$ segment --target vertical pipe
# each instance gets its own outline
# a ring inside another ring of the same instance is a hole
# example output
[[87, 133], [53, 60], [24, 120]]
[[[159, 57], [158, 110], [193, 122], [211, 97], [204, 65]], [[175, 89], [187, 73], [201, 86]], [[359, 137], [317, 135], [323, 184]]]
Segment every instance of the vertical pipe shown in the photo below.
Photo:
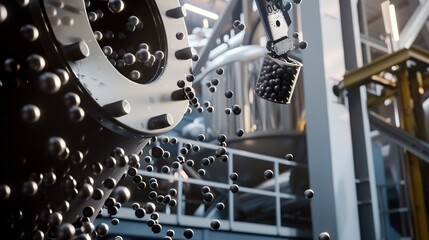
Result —
[[[233, 229], [235, 216], [234, 215], [234, 197], [232, 192], [230, 191], [228, 191], [229, 205], [228, 203], [229, 216], [229, 220], [231, 228], [232, 231]], [[233, 171], [233, 154], [229, 152], [228, 153], [227, 152], [229, 159], [228, 164], [228, 177]], [[233, 182], [229, 177], [228, 179], [228, 183], [230, 186]]]
[[282, 212], [280, 199], [280, 195], [279, 176], [280, 176], [279, 169], [279, 164], [277, 160], [275, 163], [274, 161], [274, 170], [275, 182], [275, 186], [276, 200], [275, 198], [276, 204], [276, 225], [278, 234], [280, 234], [281, 224], [281, 214]]
[[[410, 198], [410, 203], [413, 215], [413, 219], [415, 234], [415, 239], [429, 239], [428, 224], [426, 214], [425, 204], [422, 179], [420, 168], [420, 163], [418, 158], [408, 152], [407, 155], [407, 161], [405, 161], [406, 179], [408, 186]], [[413, 136], [416, 135], [414, 122], [413, 107], [414, 104], [410, 89], [410, 71], [405, 68], [399, 72], [398, 76], [399, 98], [402, 106], [403, 124], [403, 129]]]

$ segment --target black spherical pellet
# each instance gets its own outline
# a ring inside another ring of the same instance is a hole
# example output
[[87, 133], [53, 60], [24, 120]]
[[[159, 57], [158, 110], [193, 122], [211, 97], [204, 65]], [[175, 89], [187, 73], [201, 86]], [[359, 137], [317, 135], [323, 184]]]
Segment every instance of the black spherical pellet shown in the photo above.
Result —
[[115, 206], [116, 202], [116, 199], [112, 197], [110, 197], [105, 200], [105, 204], [104, 205], [108, 208]]
[[224, 69], [221, 67], [220, 67], [216, 69], [216, 72], [218, 75], [222, 75], [224, 73]]
[[210, 192], [208, 192], [203, 195], [203, 200], [207, 203], [209, 203], [213, 201], [214, 197], [214, 195]]
[[236, 115], [237, 115], [241, 114], [241, 110], [242, 111], [240, 106], [236, 105], [235, 104], [232, 108], [232, 112]]
[[58, 229], [58, 235], [60, 239], [71, 239], [75, 234], [76, 230], [75, 228], [72, 224], [68, 223], [64, 223], [60, 225]]
[[37, 193], [38, 189], [38, 186], [36, 182], [32, 181], [25, 181], [22, 187], [22, 191], [24, 195], [29, 196], [33, 196]]
[[180, 149], [180, 153], [183, 155], [189, 154], [188, 153], [188, 149], [184, 147]]
[[308, 47], [308, 43], [305, 41], [301, 41], [300, 43], [299, 41], [298, 47], [301, 49], [306, 49]]
[[175, 207], [177, 204], [177, 200], [175, 199], [171, 199], [168, 204], [170, 207]]
[[200, 146], [196, 145], [192, 146], [192, 151], [195, 152], [199, 152], [200, 150]]
[[194, 161], [191, 159], [189, 159], [186, 161], [186, 165], [190, 167], [193, 167], [194, 165]]
[[95, 189], [94, 190], [94, 191], [92, 195], [92, 197], [94, 200], [98, 200], [102, 199], [104, 195], [104, 191], [98, 188], [97, 188]]
[[110, 156], [110, 157], [105, 158], [104, 161], [104, 166], [106, 166], [108, 168], [112, 168], [116, 165], [117, 161], [115, 158]]
[[210, 187], [206, 186], [204, 186], [201, 188], [201, 192], [204, 194], [211, 192], [210, 191]]
[[122, 155], [123, 156], [119, 156], [118, 162], [118, 166], [120, 167], [124, 167], [124, 166], [128, 165], [129, 161], [129, 160], [128, 156]]
[[244, 132], [244, 130], [240, 128], [236, 130], [236, 135], [239, 137], [243, 136]]
[[237, 28], [239, 31], [243, 31], [245, 28], [245, 24], [241, 23], [239, 24], [238, 24]]
[[137, 169], [133, 167], [130, 167], [127, 172], [129, 176], [136, 176], [137, 172]]
[[206, 173], [207, 172], [203, 169], [199, 169], [198, 172], [198, 173], [200, 176], [204, 176]]
[[217, 138], [219, 142], [225, 142], [227, 139], [226, 135], [224, 134], [219, 134]]
[[103, 183], [104, 187], [105, 187], [109, 189], [113, 189], [116, 185], [116, 180], [113, 178], [107, 178], [106, 181], [105, 179]]
[[224, 203], [220, 202], [216, 204], [216, 208], [220, 211], [224, 210], [225, 208], [225, 207]]
[[141, 182], [137, 184], [137, 188], [140, 190], [147, 188], [146, 187], [146, 183], [145, 182]]
[[204, 141], [205, 139], [205, 135], [204, 134], [200, 134], [197, 136], [197, 140], [200, 141]]
[[236, 173], [234, 172], [230, 174], [229, 177], [232, 181], [237, 181], [239, 177], [240, 176]]
[[48, 142], [48, 150], [52, 155], [56, 156], [60, 156], [65, 151], [66, 147], [66, 143], [63, 138], [57, 137], [51, 137]]
[[229, 108], [225, 108], [224, 112], [228, 115], [231, 114], [232, 110]]
[[161, 141], [163, 144], [167, 144], [169, 141], [170, 140], [169, 137], [166, 136], [162, 138]]
[[117, 225], [118, 225], [120, 221], [119, 220], [118, 218], [113, 218], [111, 221], [112, 225], [116, 226]]
[[225, 93], [225, 97], [228, 98], [232, 98], [234, 94], [233, 91], [229, 90], [228, 89]]
[[152, 200], [157, 198], [157, 192], [153, 191], [149, 192], [149, 198], [152, 199]]
[[230, 191], [233, 193], [237, 193], [239, 190], [239, 186], [236, 184], [234, 184], [230, 186]]
[[33, 240], [43, 240], [45, 239], [45, 235], [44, 232], [41, 231], [41, 230], [37, 230], [33, 232], [32, 237]]
[[153, 147], [150, 152], [151, 152], [152, 157], [159, 158], [161, 158], [163, 156], [164, 152], [164, 150], [160, 147], [156, 147], [158, 146], [154, 147]]
[[[228, 152], [227, 151], [225, 147], [220, 147], [216, 150], [216, 154], [220, 156], [223, 155], [224, 155]], [[224, 142], [219, 141], [222, 143]]]
[[186, 229], [185, 231], [184, 229], [183, 236], [187, 239], [191, 239], [194, 235], [194, 233], [192, 229]]
[[21, 108], [21, 116], [22, 120], [28, 123], [33, 123], [37, 122], [40, 118], [41, 114], [40, 110], [37, 106], [29, 104], [26, 105]]
[[150, 202], [149, 202], [145, 204], [144, 207], [146, 211], [147, 214], [151, 214], [155, 212], [156, 211], [156, 207], [154, 203]]
[[92, 206], [88, 206], [84, 208], [82, 212], [85, 217], [89, 217], [89, 218], [93, 216], [95, 212], [95, 210]]
[[164, 159], [166, 159], [170, 158], [171, 155], [169, 151], [164, 151], [164, 153], [162, 157]]
[[139, 208], [135, 210], [135, 216], [138, 218], [143, 218], [146, 214], [146, 210], [143, 208]]
[[166, 233], [166, 235], [170, 237], [174, 237], [175, 233], [175, 231], [171, 229], [169, 229]]
[[264, 177], [265, 179], [269, 179], [273, 178], [274, 174], [272, 170], [268, 170], [264, 171]]
[[298, 32], [294, 32], [292, 35], [292, 36], [294, 39], [298, 39], [299, 37], [299, 33]]
[[229, 158], [228, 155], [224, 155], [226, 154], [220, 156], [220, 161], [225, 163], [228, 162]]
[[96, 226], [95, 231], [97, 232], [98, 236], [99, 237], [103, 237], [107, 235], [109, 231], [109, 226], [105, 223], [101, 223]]
[[217, 88], [214, 86], [210, 86], [209, 89], [210, 92], [212, 93], [216, 92]]
[[221, 81], [217, 78], [215, 78], [211, 80], [211, 83], [213, 86], [217, 86], [220, 82]]
[[169, 195], [174, 197], [175, 196], [177, 195], [177, 190], [173, 188], [172, 188], [170, 189], [169, 189], [168, 193]]
[[9, 198], [11, 194], [11, 189], [8, 185], [4, 184], [3, 184], [1, 185], [0, 186], [0, 200], [5, 200]]
[[202, 159], [201, 160], [201, 165], [205, 167], [210, 165], [210, 160], [208, 158], [204, 158]]
[[136, 209], [140, 208], [140, 204], [136, 202], [132, 204], [132, 209], [134, 210], [138, 210]]
[[43, 179], [43, 183], [48, 186], [55, 184], [57, 178], [55, 173], [53, 172], [48, 172], [44, 174]]
[[178, 80], [177, 82], [177, 86], [180, 88], [184, 88], [186, 84], [184, 80]]
[[138, 168], [137, 166], [139, 166], [140, 162], [140, 157], [136, 154], [132, 154], [128, 156], [129, 160], [129, 164], [131, 167]]
[[156, 200], [158, 203], [162, 203], [164, 199], [164, 196], [162, 195], [158, 195], [156, 199]]
[[157, 234], [161, 232], [162, 230], [162, 226], [160, 224], [156, 224], [152, 226], [151, 229], [153, 233]]
[[159, 218], [159, 213], [154, 212], [154, 214], [153, 212], [150, 216], [150, 218], [154, 220], [158, 220]]
[[54, 226], [57, 226], [61, 224], [63, 220], [63, 215], [61, 213], [57, 212], [52, 212], [54, 213], [50, 214], [49, 219], [49, 223]]
[[122, 186], [118, 186], [113, 190], [112, 195], [117, 201], [117, 204], [124, 203], [128, 201], [131, 197], [131, 193], [128, 187]]
[[318, 237], [319, 240], [330, 240], [330, 236], [329, 233], [325, 232], [323, 232], [319, 234]]
[[170, 172], [170, 168], [168, 166], [164, 166], [161, 168], [161, 172], [165, 174], [169, 173]]
[[158, 183], [157, 182], [153, 182], [151, 183], [150, 184], [150, 188], [153, 190], [158, 188]]
[[153, 159], [149, 156], [145, 156], [144, 160], [146, 163], [150, 163], [152, 160]]
[[216, 230], [218, 230], [220, 227], [220, 221], [218, 220], [212, 220], [210, 224], [211, 229]]
[[238, 26], [241, 22], [239, 20], [235, 20], [233, 23], [233, 27], [237, 28]]
[[170, 144], [174, 145], [178, 143], [178, 139], [174, 137], [173, 136], [170, 140]]
[[174, 161], [171, 166], [174, 170], [177, 170], [180, 166], [180, 162], [176, 161]]
[[308, 199], [310, 199], [314, 197], [314, 191], [312, 189], [308, 189], [304, 191], [304, 196]]
[[82, 229], [84, 233], [90, 233], [94, 231], [95, 229], [95, 227], [93, 223], [91, 222], [85, 222], [84, 224], [83, 222]]
[[151, 165], [148, 165], [146, 168], [147, 173], [148, 172], [152, 172], [154, 169], [155, 168]]
[[286, 160], [292, 161], [293, 159], [293, 155], [292, 154], [288, 154], [285, 156]]
[[195, 76], [191, 74], [186, 76], [186, 80], [189, 82], [193, 82], [195, 80]]
[[64, 214], [64, 213], [68, 212], [68, 211], [70, 208], [70, 204], [69, 202], [64, 200], [64, 201], [61, 202], [59, 208], [58, 206], [58, 211]]
[[176, 35], [176, 39], [181, 40], [183, 40], [184, 36], [184, 33], [180, 32], [177, 32]]
[[156, 224], [155, 220], [151, 219], [150, 218], [147, 222], [147, 225], [150, 227], [154, 226]]

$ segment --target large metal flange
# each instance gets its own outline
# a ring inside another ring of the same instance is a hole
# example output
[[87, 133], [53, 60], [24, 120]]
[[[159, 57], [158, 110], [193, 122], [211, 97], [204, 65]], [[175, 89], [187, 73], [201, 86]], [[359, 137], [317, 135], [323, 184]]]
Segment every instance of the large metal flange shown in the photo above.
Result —
[[[187, 109], [188, 103], [186, 99], [179, 99], [172, 97], [172, 93], [178, 91], [177, 81], [184, 78], [190, 73], [192, 52], [188, 44], [185, 24], [183, 19], [184, 13], [178, 1], [163, 1], [149, 0], [145, 1], [133, 0], [143, 8], [151, 8], [152, 18], [158, 28], [155, 32], [143, 32], [161, 41], [162, 61], [155, 65], [156, 69], [147, 78], [151, 81], [138, 82], [118, 71], [109, 60], [99, 43], [100, 34], [95, 32], [91, 25], [91, 13], [87, 12], [86, 1], [43, 0], [43, 2], [52, 34], [58, 43], [58, 48], [68, 62], [68, 67], [78, 80], [78, 82], [92, 100], [92, 109], [88, 112], [104, 126], [122, 135], [144, 136], [161, 134], [172, 129], [179, 123]], [[106, 5], [112, 2], [123, 2], [121, 1], [105, 1]], [[122, 14], [119, 7], [117, 14]], [[126, 5], [121, 7], [127, 9]]]

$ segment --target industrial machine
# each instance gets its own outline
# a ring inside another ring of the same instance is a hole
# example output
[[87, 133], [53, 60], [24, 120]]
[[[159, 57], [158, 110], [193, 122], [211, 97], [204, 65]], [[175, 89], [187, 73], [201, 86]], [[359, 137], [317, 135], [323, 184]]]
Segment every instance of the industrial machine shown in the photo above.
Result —
[[[92, 222], [103, 207], [113, 216], [130, 198], [130, 191], [126, 188], [115, 188], [120, 178], [139, 176], [132, 172], [141, 166], [140, 160], [146, 155], [157, 156], [156, 149], [149, 153], [143, 151], [144, 146], [155, 141], [154, 136], [165, 133], [177, 126], [190, 105], [198, 106], [199, 102], [191, 85], [194, 78], [191, 66], [199, 57], [188, 44], [187, 32], [183, 19], [185, 12], [177, 1], [140, 0], [76, 1], [48, 0], [21, 0], [17, 1], [0, 1], [0, 63], [0, 154], [0, 210], [2, 214], [0, 223], [6, 235], [14, 239], [89, 239], [96, 236], [102, 237], [108, 234], [107, 224], [93, 226]], [[287, 32], [291, 21], [287, 14], [292, 3], [281, 1], [257, 1], [269, 39], [268, 50], [257, 85], [255, 93], [265, 99], [279, 103], [289, 103], [295, 87], [301, 64], [286, 54], [297, 44], [288, 37]], [[132, 178], [136, 184], [146, 184], [137, 178]], [[148, 204], [140, 211], [151, 212]], [[307, 43], [301, 42], [298, 46], [305, 49]]]

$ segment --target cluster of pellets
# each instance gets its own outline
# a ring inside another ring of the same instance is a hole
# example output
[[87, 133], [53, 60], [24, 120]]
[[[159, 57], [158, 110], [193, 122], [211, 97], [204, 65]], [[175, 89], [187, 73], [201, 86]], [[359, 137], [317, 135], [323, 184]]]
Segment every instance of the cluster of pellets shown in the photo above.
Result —
[[268, 55], [264, 58], [263, 66], [260, 73], [258, 81], [255, 88], [255, 93], [259, 96], [263, 98], [274, 102], [283, 103], [289, 103], [290, 99], [296, 79], [297, 72], [297, 68], [291, 64], [283, 64], [272, 57]]
[[[138, 39], [138, 36], [141, 36], [145, 30], [143, 21], [134, 15], [130, 15], [126, 21], [122, 23], [123, 25], [122, 30], [116, 32], [112, 30], [101, 30], [97, 29], [104, 18], [111, 19], [105, 16], [107, 14], [112, 14], [116, 15], [120, 13], [124, 12], [125, 6], [124, 2], [119, 0], [115, 1], [108, 1], [108, 6], [109, 12], [106, 13], [99, 9], [96, 9], [88, 12], [88, 18], [94, 31], [94, 35], [100, 46], [103, 52], [111, 64], [126, 77], [138, 83], [146, 83], [150, 81], [147, 79], [140, 79], [144, 76], [153, 74], [159, 66], [161, 66], [165, 57], [164, 51], [160, 50], [154, 50], [152, 53], [149, 48], [149, 44], [145, 42], [136, 43], [135, 41], [130, 41], [130, 39]], [[91, 7], [92, 1], [87, 1], [87, 7]], [[147, 74], [149, 71], [151, 74]]]

